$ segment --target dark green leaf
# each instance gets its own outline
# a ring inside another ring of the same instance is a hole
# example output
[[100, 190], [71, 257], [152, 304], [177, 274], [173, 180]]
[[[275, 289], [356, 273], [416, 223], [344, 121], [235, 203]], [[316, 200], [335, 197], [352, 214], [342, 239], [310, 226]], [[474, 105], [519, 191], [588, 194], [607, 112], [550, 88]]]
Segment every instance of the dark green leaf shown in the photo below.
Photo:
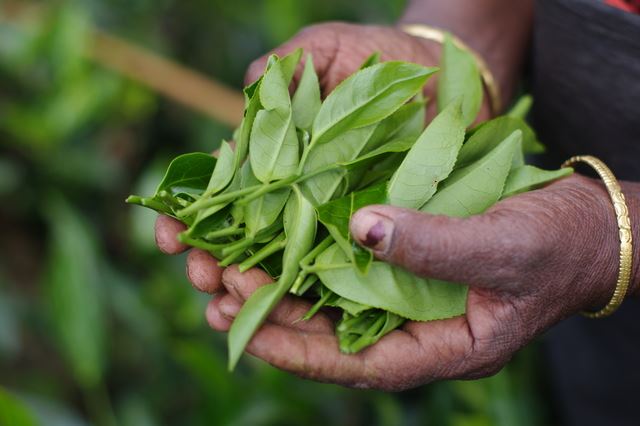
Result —
[[336, 327], [336, 334], [339, 341], [340, 351], [347, 354], [356, 353], [365, 348], [375, 343], [387, 334], [397, 328], [405, 322], [405, 319], [390, 312], [375, 309], [371, 309], [360, 313], [354, 316], [350, 315], [344, 315], [342, 319], [338, 323]]
[[386, 185], [383, 183], [359, 192], [354, 192], [344, 197], [322, 205], [317, 208], [318, 216], [318, 220], [323, 223], [332, 236], [344, 252], [358, 268], [362, 273], [366, 272], [372, 260], [372, 255], [370, 251], [363, 248], [353, 242], [349, 229], [349, 223], [352, 215], [358, 210], [363, 207], [374, 204], [384, 204], [386, 201]]
[[182, 192], [200, 194], [206, 189], [212, 174], [216, 165], [216, 159], [209, 154], [196, 152], [181, 155], [175, 158], [170, 164], [166, 172], [164, 177], [156, 190], [156, 194], [163, 190], [174, 194]]
[[369, 67], [376, 64], [380, 63], [380, 52], [375, 52], [366, 59], [365, 60], [362, 64], [359, 69], [361, 70]]

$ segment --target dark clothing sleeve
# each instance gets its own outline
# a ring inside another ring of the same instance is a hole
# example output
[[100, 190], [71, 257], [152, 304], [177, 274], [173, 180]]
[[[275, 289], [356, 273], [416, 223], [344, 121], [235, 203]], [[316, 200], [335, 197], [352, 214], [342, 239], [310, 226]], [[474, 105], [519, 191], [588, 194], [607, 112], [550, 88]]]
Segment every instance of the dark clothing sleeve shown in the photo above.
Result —
[[[539, 0], [536, 4], [532, 64], [534, 104], [533, 123], [541, 140], [550, 150], [545, 159], [549, 166], [556, 167], [571, 155], [592, 154], [602, 159], [620, 179], [640, 181], [640, 16], [611, 7], [598, 0]], [[545, 346], [549, 364], [549, 380], [552, 384], [558, 412], [565, 425], [639, 425], [640, 365], [640, 301], [628, 299], [613, 317], [601, 320], [593, 320], [575, 316], [555, 327], [546, 335]]]

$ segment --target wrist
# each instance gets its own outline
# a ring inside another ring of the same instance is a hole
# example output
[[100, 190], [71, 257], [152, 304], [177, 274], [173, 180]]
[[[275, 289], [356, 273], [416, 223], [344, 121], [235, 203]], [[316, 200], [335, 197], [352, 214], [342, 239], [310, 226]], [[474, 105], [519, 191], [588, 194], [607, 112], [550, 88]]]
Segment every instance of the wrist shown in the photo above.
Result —
[[[620, 231], [616, 211], [612, 200], [602, 180], [598, 179], [581, 178], [586, 182], [584, 198], [592, 205], [588, 210], [590, 226], [585, 228], [582, 232], [593, 232], [595, 238], [591, 238], [588, 244], [592, 245], [592, 251], [577, 247], [582, 253], [591, 253], [588, 257], [582, 257], [581, 263], [588, 278], [586, 281], [591, 283], [587, 290], [586, 305], [583, 309], [588, 312], [596, 312], [602, 309], [611, 301], [618, 286], [618, 281], [621, 268], [621, 248]], [[626, 292], [625, 297], [637, 297], [640, 292], [640, 274], [639, 270], [640, 260], [638, 225], [640, 221], [640, 185], [628, 182], [618, 182], [624, 194], [632, 230], [633, 249], [631, 274]]]

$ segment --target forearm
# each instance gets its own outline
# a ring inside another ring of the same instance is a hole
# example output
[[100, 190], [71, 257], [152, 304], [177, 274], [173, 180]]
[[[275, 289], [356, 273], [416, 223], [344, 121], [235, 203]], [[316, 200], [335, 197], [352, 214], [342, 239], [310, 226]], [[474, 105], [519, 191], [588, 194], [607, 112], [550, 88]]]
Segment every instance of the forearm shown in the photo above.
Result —
[[421, 23], [449, 30], [482, 56], [488, 64], [500, 86], [504, 105], [509, 103], [518, 79], [532, 28], [533, 12], [533, 0], [446, 0], [411, 0], [399, 23]]

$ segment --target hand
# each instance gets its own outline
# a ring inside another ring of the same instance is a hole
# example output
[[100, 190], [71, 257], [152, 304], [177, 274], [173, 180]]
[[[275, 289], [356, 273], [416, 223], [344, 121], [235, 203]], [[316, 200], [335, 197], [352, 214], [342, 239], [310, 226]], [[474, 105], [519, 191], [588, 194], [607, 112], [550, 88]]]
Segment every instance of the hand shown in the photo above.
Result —
[[[469, 379], [483, 377], [498, 371], [516, 351], [553, 324], [581, 310], [601, 307], [609, 300], [615, 286], [618, 264], [617, 226], [607, 193], [599, 182], [574, 175], [540, 190], [513, 197], [499, 203], [484, 214], [464, 219], [435, 216], [389, 206], [371, 206], [357, 212], [352, 219], [352, 232], [358, 241], [367, 241], [378, 258], [403, 266], [416, 274], [470, 285], [466, 315], [450, 319], [428, 322], [410, 322], [356, 355], [340, 354], [330, 318], [322, 313], [309, 322], [295, 322], [309, 307], [308, 303], [290, 296], [284, 299], [252, 340], [247, 351], [278, 367], [308, 378], [358, 387], [400, 390], [441, 379]], [[257, 268], [241, 275], [235, 266], [221, 271], [207, 254], [194, 250], [189, 258], [189, 277], [196, 287], [221, 292], [207, 308], [207, 319], [214, 329], [226, 332], [243, 302], [257, 287], [271, 280]], [[637, 215], [637, 198], [630, 199], [630, 210]], [[639, 281], [634, 278], [630, 292], [635, 292]], [[159, 237], [160, 247], [167, 247]]]
[[[408, 61], [427, 66], [438, 66], [441, 48], [440, 43], [411, 36], [396, 28], [384, 26], [362, 25], [333, 22], [310, 26], [302, 30], [291, 39], [268, 54], [254, 61], [249, 67], [245, 77], [245, 83], [248, 84], [256, 80], [264, 71], [269, 54], [273, 53], [283, 56], [292, 52], [298, 48], [303, 48], [306, 54], [311, 52], [324, 97], [331, 92], [335, 86], [358, 69], [367, 57], [376, 52], [381, 52], [381, 61], [398, 60]], [[430, 80], [425, 89], [426, 96], [430, 99], [427, 117], [435, 117], [435, 86], [437, 75]], [[484, 120], [490, 117], [490, 106], [486, 95], [479, 116], [479, 120]], [[301, 77], [305, 56], [298, 68], [294, 80], [294, 86]]]

